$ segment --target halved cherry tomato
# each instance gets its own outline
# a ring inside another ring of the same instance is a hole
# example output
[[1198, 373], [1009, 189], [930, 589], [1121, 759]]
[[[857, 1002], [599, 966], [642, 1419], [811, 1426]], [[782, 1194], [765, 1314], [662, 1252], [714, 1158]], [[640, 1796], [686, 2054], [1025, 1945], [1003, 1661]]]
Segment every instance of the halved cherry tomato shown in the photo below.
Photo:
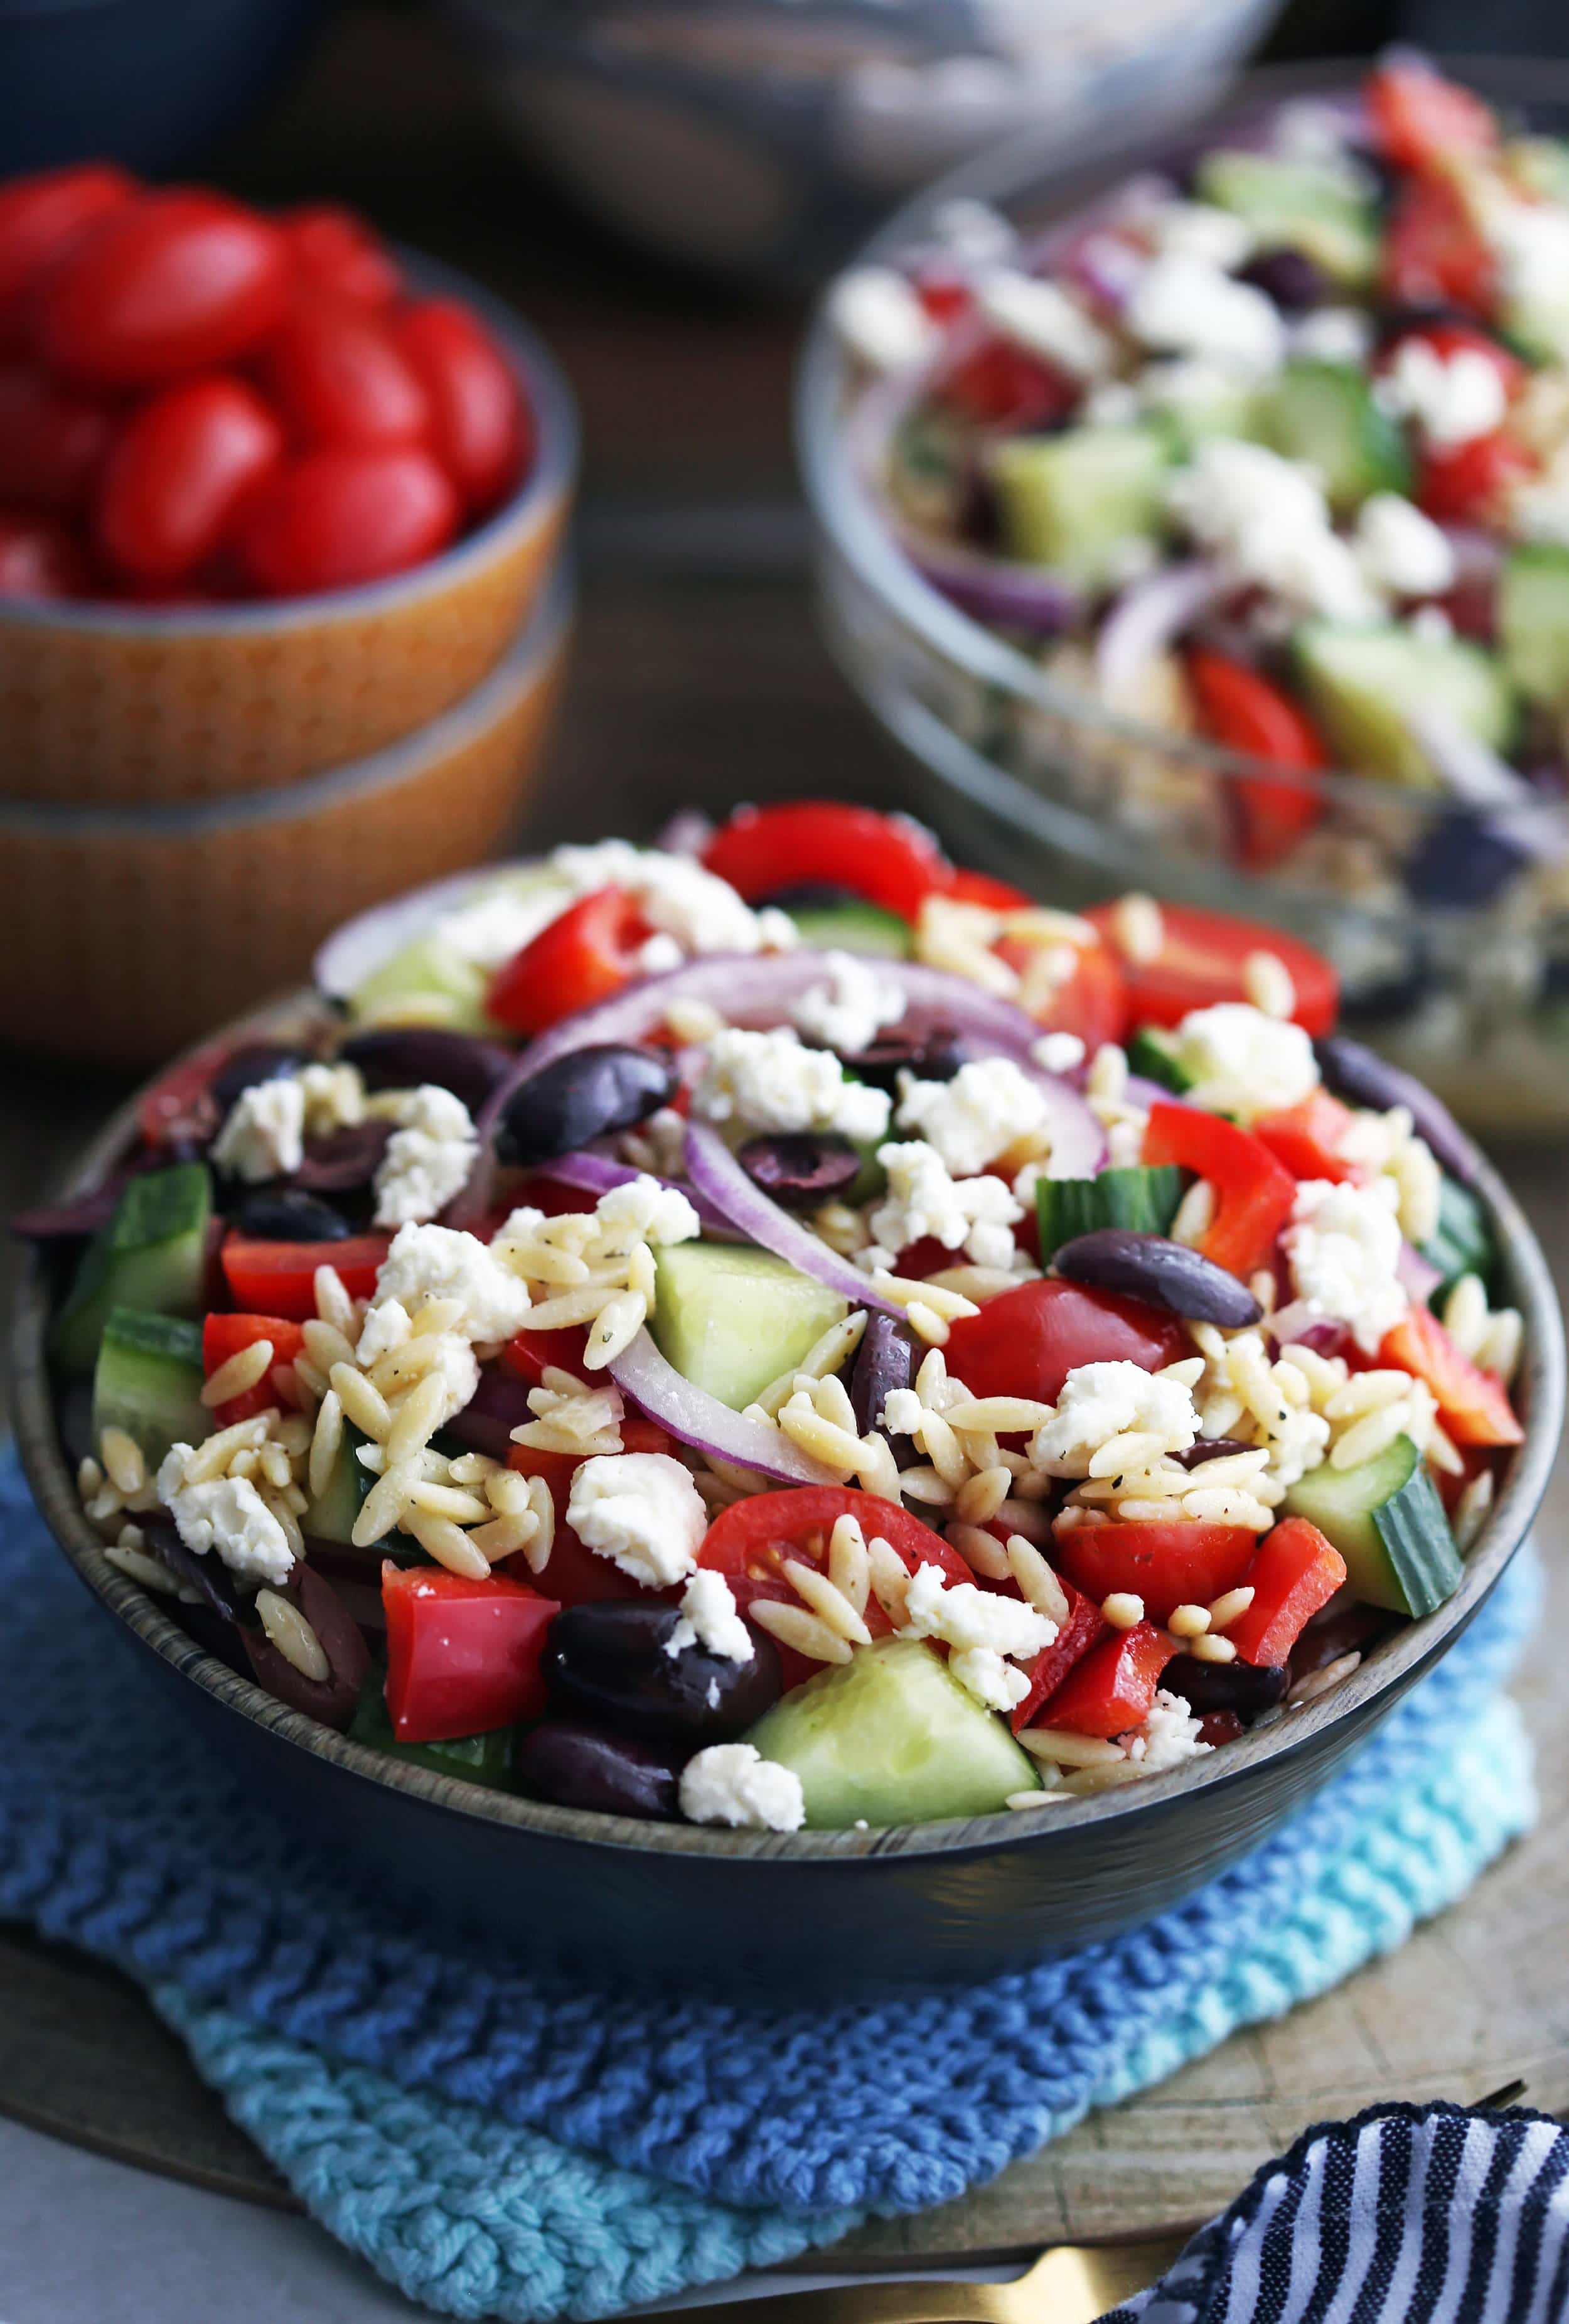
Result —
[[268, 342], [262, 368], [269, 392], [300, 447], [381, 448], [420, 443], [429, 438], [433, 418], [431, 400], [418, 374], [397, 343], [392, 327], [364, 307], [328, 296], [297, 297], [287, 318]]
[[801, 801], [775, 807], [742, 808], [720, 828], [702, 853], [704, 866], [729, 882], [749, 903], [798, 885], [825, 881], [851, 890], [873, 904], [913, 922], [928, 895], [947, 891], [953, 874], [932, 837], [914, 823], [863, 807], [827, 801]]
[[304, 1323], [316, 1315], [315, 1275], [319, 1266], [329, 1265], [337, 1272], [352, 1298], [369, 1297], [374, 1293], [376, 1277], [390, 1246], [390, 1236], [372, 1234], [335, 1241], [292, 1244], [253, 1240], [232, 1231], [222, 1245], [221, 1262], [229, 1294], [239, 1309]]
[[1187, 1332], [1180, 1321], [1139, 1301], [1052, 1277], [1026, 1284], [986, 1302], [978, 1314], [954, 1322], [944, 1352], [950, 1370], [977, 1397], [1004, 1394], [1055, 1403], [1069, 1370], [1094, 1362], [1124, 1360], [1152, 1371], [1179, 1360], [1190, 1350]]
[[[583, 1457], [513, 1444], [508, 1453], [508, 1465], [522, 1475], [541, 1477], [550, 1493], [556, 1524], [550, 1555], [540, 1579], [552, 1596], [564, 1606], [645, 1594], [609, 1559], [587, 1548], [566, 1521], [571, 1485]], [[625, 1416], [619, 1427], [623, 1452], [672, 1454], [675, 1450], [674, 1441], [663, 1427], [638, 1414]], [[541, 1342], [547, 1337], [572, 1340], [580, 1335], [569, 1333], [533, 1335]], [[562, 1368], [573, 1369], [569, 1359]]]
[[235, 530], [234, 544], [242, 571], [252, 588], [265, 595], [305, 595], [346, 588], [391, 576], [424, 562], [445, 546], [457, 530], [460, 512], [454, 487], [428, 453], [417, 446], [379, 449], [323, 448], [281, 463], [248, 498]]
[[638, 952], [649, 931], [634, 899], [618, 888], [606, 888], [588, 896], [557, 917], [495, 973], [486, 999], [486, 1013], [518, 1033], [530, 1037], [561, 1019], [613, 996], [638, 975]]
[[1005, 339], [991, 338], [953, 367], [940, 385], [941, 399], [980, 425], [1032, 429], [1066, 417], [1078, 403], [1082, 391], [1078, 382]]
[[[1121, 963], [1110, 945], [1100, 941], [1057, 948], [1072, 950], [1077, 957], [1071, 973], [1052, 987], [1047, 1001], [1033, 1004], [1032, 1013], [1043, 1030], [1071, 1033], [1083, 1041], [1089, 1056], [1105, 1043], [1123, 1041], [1130, 1028], [1128, 993]], [[1008, 965], [1024, 975], [1038, 946], [1021, 938], [1005, 936], [995, 949]]]
[[1490, 106], [1472, 90], [1446, 78], [1418, 59], [1401, 58], [1376, 67], [1364, 86], [1364, 97], [1381, 153], [1399, 170], [1424, 171], [1462, 154], [1486, 152], [1498, 143], [1499, 127]]
[[1322, 1179], [1340, 1184], [1354, 1176], [1354, 1167], [1338, 1150], [1353, 1118], [1350, 1109], [1320, 1086], [1296, 1106], [1257, 1119], [1252, 1126], [1252, 1133], [1298, 1180]]
[[1264, 1538], [1243, 1579], [1254, 1591], [1252, 1602], [1225, 1631], [1241, 1659], [1258, 1665], [1282, 1665], [1305, 1625], [1344, 1584], [1347, 1571], [1343, 1558], [1316, 1526], [1301, 1517], [1291, 1517], [1275, 1526]]
[[27, 338], [32, 294], [78, 239], [98, 220], [129, 202], [137, 190], [134, 180], [113, 163], [85, 163], [28, 175], [0, 188], [0, 347], [20, 347]]
[[50, 369], [63, 377], [109, 389], [161, 384], [193, 369], [225, 364], [250, 350], [273, 329], [285, 309], [289, 270], [284, 238], [270, 222], [216, 192], [179, 189], [146, 194], [110, 211], [52, 271], [40, 292], [35, 345]]
[[1248, 1527], [1210, 1523], [1179, 1521], [1065, 1526], [1056, 1536], [1055, 1563], [1097, 1607], [1112, 1593], [1131, 1592], [1142, 1600], [1146, 1614], [1163, 1624], [1179, 1605], [1207, 1602], [1240, 1583], [1254, 1555], [1258, 1536]]
[[1505, 496], [1509, 487], [1535, 470], [1537, 463], [1528, 448], [1512, 437], [1500, 432], [1473, 439], [1450, 450], [1426, 449], [1419, 461], [1415, 498], [1422, 509], [1436, 521], [1499, 523], [1506, 513]]
[[1384, 235], [1381, 272], [1384, 297], [1391, 303], [1416, 307], [1452, 303], [1486, 314], [1495, 297], [1496, 268], [1492, 254], [1471, 217], [1456, 188], [1444, 178], [1424, 177], [1408, 180], [1399, 189]]
[[1168, 1634], [1145, 1621], [1124, 1632], [1112, 1631], [1077, 1663], [1047, 1705], [1037, 1725], [1110, 1740], [1142, 1724], [1152, 1707], [1161, 1672], [1179, 1649]]
[[278, 420], [252, 388], [238, 378], [217, 374], [173, 386], [151, 397], [129, 420], [108, 458], [99, 495], [96, 529], [100, 549], [120, 574], [163, 588], [191, 575], [216, 552], [237, 506], [282, 456], [286, 439]]
[[402, 289], [399, 266], [369, 226], [353, 213], [333, 204], [301, 205], [282, 214], [277, 220], [298, 279], [308, 287], [373, 310], [390, 305]]
[[1378, 1354], [1381, 1364], [1397, 1366], [1425, 1380], [1433, 1392], [1444, 1428], [1454, 1443], [1462, 1446], [1508, 1446], [1521, 1443], [1525, 1434], [1502, 1383], [1463, 1355], [1436, 1316], [1414, 1304], [1383, 1339]]
[[484, 1732], [540, 1715], [546, 1701], [541, 1665], [549, 1628], [560, 1605], [523, 1582], [495, 1572], [482, 1579], [462, 1576], [439, 1566], [400, 1567], [388, 1561], [381, 1570], [388, 1650], [387, 1705], [399, 1742], [424, 1742]]
[[[1160, 955], [1147, 963], [1123, 962], [1133, 1023], [1174, 1026], [1191, 1010], [1245, 998], [1243, 973], [1247, 958], [1260, 950], [1273, 953], [1289, 970], [1295, 991], [1294, 1019], [1317, 1038], [1332, 1029], [1338, 1012], [1338, 981], [1332, 966], [1308, 946], [1273, 927], [1191, 907], [1163, 902], [1161, 908], [1165, 939]], [[1115, 903], [1093, 906], [1087, 916], [1114, 943]]]
[[86, 592], [90, 579], [89, 568], [74, 537], [61, 526], [43, 516], [0, 509], [0, 597], [45, 601], [80, 595]]
[[946, 893], [955, 901], [973, 904], [996, 911], [1007, 913], [1032, 908], [1032, 900], [1025, 892], [984, 872], [957, 866], [952, 872]]
[[1214, 1185], [1218, 1201], [1216, 1214], [1199, 1246], [1206, 1256], [1243, 1279], [1270, 1261], [1278, 1237], [1289, 1218], [1296, 1199], [1297, 1183], [1266, 1146], [1230, 1120], [1197, 1109], [1159, 1101], [1152, 1107], [1143, 1143], [1143, 1160], [1150, 1165], [1179, 1164]]
[[107, 409], [58, 385], [34, 368], [19, 364], [0, 370], [0, 501], [60, 516], [77, 515], [86, 507], [113, 436], [114, 422]]
[[1079, 1591], [1070, 1581], [1059, 1574], [1059, 1583], [1069, 1603], [1069, 1618], [1060, 1627], [1057, 1639], [1024, 1667], [1031, 1689], [1011, 1713], [1011, 1727], [1016, 1736], [1033, 1721], [1043, 1704], [1056, 1692], [1071, 1670], [1110, 1629], [1099, 1610], [1099, 1603]]
[[463, 306], [450, 300], [427, 300], [407, 307], [393, 323], [396, 344], [412, 372], [422, 383], [431, 411], [431, 446], [473, 514], [489, 511], [512, 489], [532, 456], [533, 423], [511, 367], [483, 324]]
[[203, 1330], [203, 1367], [209, 1378], [234, 1355], [263, 1340], [271, 1342], [273, 1352], [268, 1372], [258, 1384], [215, 1407], [214, 1417], [222, 1427], [283, 1404], [286, 1400], [272, 1382], [273, 1370], [290, 1366], [305, 1348], [301, 1324], [278, 1316], [212, 1312], [205, 1317]]
[[[1225, 747], [1291, 770], [1319, 770], [1329, 762], [1315, 727], [1296, 702], [1259, 673], [1215, 651], [1194, 650], [1186, 662], [1206, 731]], [[1232, 787], [1240, 822], [1238, 851], [1243, 863], [1256, 870], [1280, 861], [1323, 814], [1322, 789], [1315, 783], [1291, 784], [1265, 778], [1240, 777]]]

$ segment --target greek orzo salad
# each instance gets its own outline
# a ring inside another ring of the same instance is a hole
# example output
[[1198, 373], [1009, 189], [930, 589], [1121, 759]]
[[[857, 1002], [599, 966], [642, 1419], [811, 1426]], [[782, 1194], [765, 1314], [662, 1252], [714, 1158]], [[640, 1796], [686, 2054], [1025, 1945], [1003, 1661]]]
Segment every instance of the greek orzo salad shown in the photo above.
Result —
[[1450, 1597], [1520, 1429], [1509, 1396], [1521, 1341], [1462, 1142], [1435, 1102], [1335, 1032], [1335, 978], [1311, 952], [1265, 929], [1128, 897], [1080, 918], [950, 864], [918, 825], [841, 805], [804, 802], [684, 825], [655, 849], [611, 840], [411, 899], [343, 930], [318, 964], [323, 999], [297, 1041], [219, 1044], [185, 1062], [142, 1102], [138, 1140], [99, 1189], [18, 1224], [60, 1253], [61, 1293], [50, 1332], [63, 1434], [106, 1554], [217, 1653], [291, 1705], [391, 1755], [570, 1806], [778, 1831], [1037, 1810], [1184, 1765], [1336, 1684], [1386, 1631]]

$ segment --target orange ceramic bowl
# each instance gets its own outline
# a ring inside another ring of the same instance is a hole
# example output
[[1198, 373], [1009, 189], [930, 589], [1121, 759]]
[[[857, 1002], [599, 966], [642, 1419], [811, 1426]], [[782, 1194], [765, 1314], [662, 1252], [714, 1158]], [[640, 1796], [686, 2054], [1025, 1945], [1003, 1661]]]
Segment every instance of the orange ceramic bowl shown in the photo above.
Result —
[[0, 786], [10, 801], [124, 804], [209, 799], [302, 781], [381, 750], [463, 701], [504, 656], [547, 583], [559, 550], [577, 467], [578, 430], [571, 391], [546, 349], [514, 315], [471, 282], [423, 259], [408, 259], [407, 272], [420, 290], [461, 298], [481, 315], [510, 360], [537, 420], [537, 457], [526, 482], [483, 525], [443, 555], [389, 581], [315, 597], [168, 611], [85, 603], [0, 604]]

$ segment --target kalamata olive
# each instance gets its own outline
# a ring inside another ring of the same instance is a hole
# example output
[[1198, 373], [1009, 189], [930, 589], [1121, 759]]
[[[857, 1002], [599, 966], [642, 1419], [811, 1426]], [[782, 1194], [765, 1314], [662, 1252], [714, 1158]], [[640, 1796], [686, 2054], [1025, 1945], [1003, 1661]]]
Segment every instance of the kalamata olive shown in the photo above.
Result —
[[211, 1553], [198, 1554], [188, 1548], [171, 1520], [164, 1517], [149, 1516], [137, 1519], [149, 1554], [199, 1592], [206, 1607], [227, 1622], [243, 1627], [256, 1624], [252, 1597], [241, 1591], [234, 1577], [218, 1556]]
[[496, 1131], [496, 1151], [500, 1162], [525, 1167], [577, 1151], [602, 1135], [634, 1127], [672, 1099], [679, 1084], [674, 1061], [654, 1052], [623, 1045], [592, 1045], [560, 1057], [518, 1085], [508, 1099]]
[[1185, 1700], [1192, 1712], [1201, 1717], [1211, 1711], [1232, 1711], [1247, 1723], [1283, 1700], [1289, 1683], [1289, 1674], [1284, 1665], [1259, 1666], [1239, 1660], [1229, 1663], [1207, 1662], [1186, 1653], [1170, 1659], [1161, 1674], [1160, 1683], [1164, 1690]]
[[1174, 1450], [1170, 1455], [1181, 1467], [1191, 1471], [1209, 1461], [1256, 1449], [1245, 1440], [1221, 1438], [1212, 1439], [1199, 1438], [1189, 1447]]
[[849, 1391], [858, 1431], [863, 1435], [874, 1431], [886, 1436], [901, 1463], [913, 1465], [917, 1457], [912, 1438], [890, 1434], [881, 1426], [881, 1415], [889, 1393], [912, 1387], [916, 1365], [916, 1343], [911, 1328], [898, 1318], [877, 1311], [871, 1311], [851, 1370]]
[[20, 1239], [39, 1243], [66, 1242], [87, 1239], [108, 1224], [114, 1215], [125, 1180], [118, 1175], [90, 1193], [57, 1204], [45, 1205], [13, 1214], [9, 1222], [10, 1231]]
[[1443, 1102], [1412, 1075], [1390, 1064], [1363, 1044], [1340, 1033], [1318, 1039], [1314, 1047], [1326, 1081], [1335, 1093], [1355, 1103], [1386, 1111], [1399, 1104], [1410, 1111], [1416, 1129], [1443, 1167], [1470, 1186], [1475, 1184], [1475, 1162], [1463, 1134]]
[[1375, 309], [1375, 329], [1378, 352], [1382, 353], [1403, 337], [1450, 327], [1460, 327], [1473, 335], [1479, 327], [1475, 312], [1446, 300], [1437, 300], [1384, 303]]
[[562, 1805], [652, 1820], [676, 1819], [683, 1755], [667, 1756], [645, 1741], [583, 1722], [552, 1718], [543, 1721], [520, 1737], [515, 1748], [514, 1765], [517, 1776], [532, 1790]]
[[305, 1192], [322, 1194], [352, 1193], [370, 1185], [383, 1158], [394, 1127], [389, 1120], [372, 1119], [326, 1133], [307, 1141], [300, 1167], [291, 1175], [288, 1184]]
[[1365, 1652], [1397, 1625], [1400, 1618], [1382, 1609], [1356, 1602], [1333, 1603], [1307, 1625], [1292, 1647], [1289, 1659], [1291, 1682], [1317, 1672], [1353, 1651]]
[[1122, 1229], [1103, 1229], [1075, 1238], [1059, 1248], [1052, 1261], [1057, 1272], [1069, 1279], [1142, 1300], [1188, 1319], [1207, 1322], [1225, 1328], [1238, 1328], [1258, 1322], [1262, 1312], [1257, 1300], [1240, 1280], [1189, 1246], [1160, 1236]]
[[327, 1581], [304, 1562], [297, 1562], [284, 1587], [277, 1592], [296, 1607], [311, 1628], [328, 1662], [328, 1677], [319, 1681], [305, 1676], [271, 1642], [259, 1627], [243, 1631], [244, 1646], [257, 1682], [284, 1703], [342, 1732], [350, 1725], [371, 1662], [370, 1653], [359, 1628]]
[[1295, 247], [1282, 246], [1262, 252], [1238, 270], [1238, 278], [1264, 292], [1280, 309], [1288, 313], [1302, 312], [1325, 305], [1330, 295], [1330, 285], [1321, 268], [1307, 253]]
[[858, 1079], [896, 1094], [900, 1073], [907, 1071], [922, 1081], [945, 1081], [952, 1079], [973, 1053], [958, 1029], [940, 1025], [931, 1025], [919, 1034], [901, 1034], [896, 1027], [886, 1029], [867, 1049], [844, 1058], [845, 1065]]
[[462, 1444], [505, 1462], [512, 1449], [511, 1430], [536, 1418], [528, 1404], [530, 1383], [496, 1361], [482, 1367], [478, 1387], [471, 1401], [446, 1423], [445, 1431]]
[[782, 1133], [755, 1137], [740, 1148], [737, 1158], [754, 1182], [778, 1203], [794, 1207], [813, 1206], [846, 1191], [861, 1173], [862, 1157], [849, 1140], [836, 1134]]
[[865, 899], [851, 889], [829, 881], [795, 882], [771, 892], [760, 899], [760, 904], [784, 910], [788, 913], [836, 911], [848, 908], [857, 908], [864, 906]]
[[251, 1194], [233, 1213], [234, 1224], [242, 1234], [256, 1240], [282, 1242], [324, 1242], [347, 1239], [351, 1231], [347, 1222], [332, 1205], [313, 1194], [289, 1189]]
[[339, 1059], [358, 1067], [368, 1091], [403, 1090], [432, 1084], [452, 1092], [476, 1116], [508, 1070], [511, 1057], [499, 1044], [441, 1027], [376, 1027], [353, 1035], [341, 1045]]
[[225, 1113], [246, 1089], [289, 1074], [308, 1061], [307, 1053], [297, 1047], [271, 1043], [247, 1045], [231, 1053], [214, 1074], [208, 1087], [220, 1110]]
[[779, 1659], [770, 1637], [753, 1631], [753, 1655], [744, 1664], [714, 1655], [697, 1643], [669, 1651], [680, 1616], [671, 1606], [610, 1600], [570, 1606], [553, 1625], [545, 1669], [553, 1701], [619, 1729], [657, 1740], [678, 1739], [693, 1747], [729, 1739], [742, 1733], [777, 1699], [782, 1690]]

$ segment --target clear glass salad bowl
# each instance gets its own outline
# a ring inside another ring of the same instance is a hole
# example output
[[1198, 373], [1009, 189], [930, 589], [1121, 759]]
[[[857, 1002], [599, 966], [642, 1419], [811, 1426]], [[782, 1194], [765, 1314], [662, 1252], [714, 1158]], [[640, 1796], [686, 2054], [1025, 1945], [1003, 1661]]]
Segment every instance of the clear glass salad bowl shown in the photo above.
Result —
[[[1452, 798], [1343, 773], [1323, 777], [1323, 818], [1280, 871], [1246, 868], [1235, 859], [1241, 788], [1289, 783], [1265, 762], [1122, 716], [1047, 676], [1027, 654], [983, 622], [1007, 617], [1012, 568], [957, 554], [941, 591], [902, 544], [872, 483], [873, 452], [887, 429], [888, 392], [863, 389], [822, 307], [805, 344], [797, 388], [798, 449], [816, 524], [821, 606], [830, 646], [867, 706], [913, 756], [918, 804], [962, 853], [1014, 881], [1077, 903], [1129, 888], [1275, 923], [1317, 945], [1339, 969], [1346, 1024], [1428, 1084], [1476, 1130], [1503, 1136], [1550, 1136], [1569, 1128], [1569, 802], [1542, 807], [1536, 861], [1477, 901], [1447, 900], [1477, 890], [1478, 816]], [[1283, 97], [1344, 95], [1359, 69], [1335, 64], [1254, 73], [1177, 143], [1109, 139], [1095, 166], [1063, 174], [1053, 138], [1031, 133], [940, 181], [892, 217], [854, 262], [883, 263], [934, 242], [937, 213], [958, 198], [977, 198], [1035, 233], [1071, 216], [1138, 171], [1181, 165]], [[1569, 63], [1525, 60], [1467, 60], [1458, 75], [1546, 131], [1569, 129]]]

